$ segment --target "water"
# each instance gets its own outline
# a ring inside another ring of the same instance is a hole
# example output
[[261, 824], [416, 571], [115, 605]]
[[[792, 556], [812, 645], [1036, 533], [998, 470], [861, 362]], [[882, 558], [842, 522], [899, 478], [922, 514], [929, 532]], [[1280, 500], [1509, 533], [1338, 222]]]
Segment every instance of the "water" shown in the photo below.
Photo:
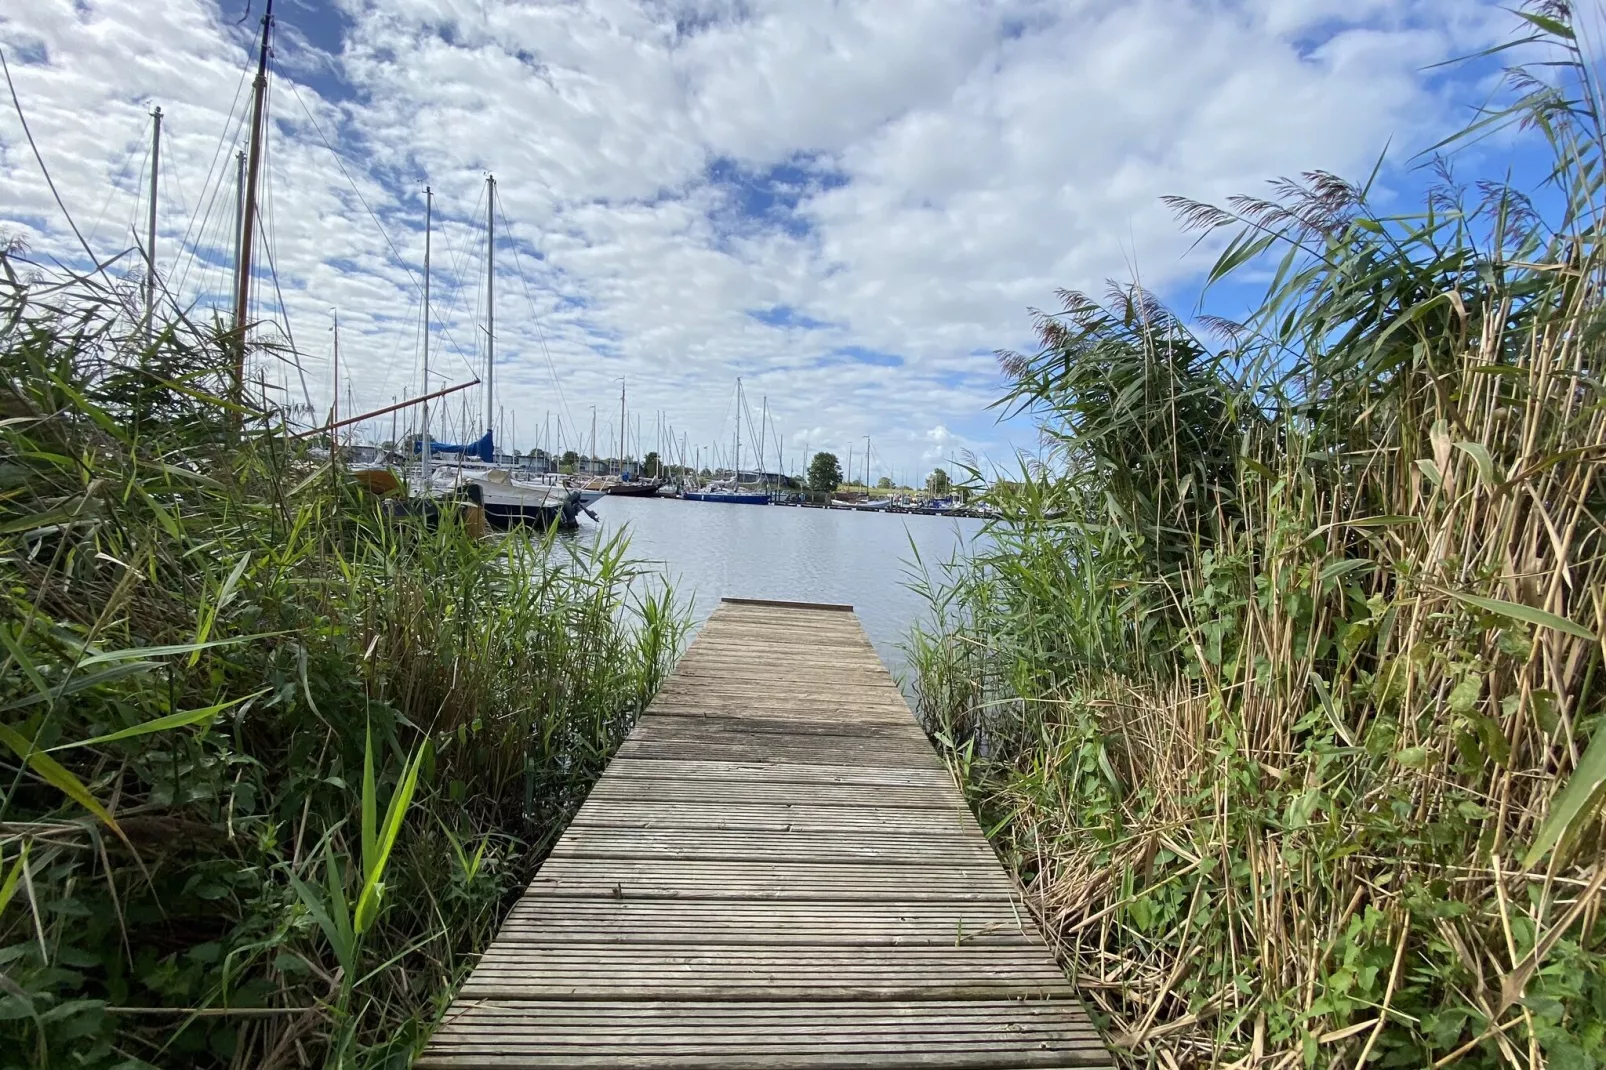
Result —
[[600, 523], [583, 520], [578, 539], [593, 539], [627, 528], [632, 558], [658, 563], [682, 600], [691, 600], [694, 619], [701, 624], [725, 596], [851, 604], [881, 657], [906, 686], [907, 663], [900, 645], [926, 605], [906, 584], [916, 548], [926, 567], [933, 569], [981, 532], [982, 520], [776, 506], [737, 505], [676, 500], [605, 497], [593, 507]]

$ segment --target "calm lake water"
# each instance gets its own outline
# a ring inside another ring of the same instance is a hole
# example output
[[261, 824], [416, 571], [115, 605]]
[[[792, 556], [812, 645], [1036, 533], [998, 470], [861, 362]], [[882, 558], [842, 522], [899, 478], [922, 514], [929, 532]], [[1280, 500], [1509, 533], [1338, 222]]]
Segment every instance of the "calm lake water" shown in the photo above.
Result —
[[683, 601], [691, 601], [695, 620], [701, 624], [725, 596], [851, 604], [882, 658], [905, 686], [906, 662], [901, 646], [912, 623], [923, 614], [924, 602], [906, 586], [916, 547], [921, 559], [933, 570], [981, 532], [981, 520], [790, 507], [735, 505], [664, 499], [607, 497], [593, 507], [601, 523], [584, 520], [577, 538], [590, 541], [625, 527], [631, 536], [631, 557], [657, 564]]

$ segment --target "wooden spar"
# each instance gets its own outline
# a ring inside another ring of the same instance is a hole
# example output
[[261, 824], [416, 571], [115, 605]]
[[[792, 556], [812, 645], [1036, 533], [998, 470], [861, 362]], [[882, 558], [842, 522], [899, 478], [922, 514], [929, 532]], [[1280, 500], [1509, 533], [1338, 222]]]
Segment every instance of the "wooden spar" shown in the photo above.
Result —
[[232, 399], [237, 405], [243, 402], [245, 348], [252, 256], [256, 219], [256, 193], [260, 178], [262, 154], [262, 130], [267, 82], [267, 67], [272, 24], [272, 0], [267, 0], [263, 18], [257, 74], [253, 83], [253, 107], [240, 244], [240, 254], [234, 316], [234, 331], [235, 361]]
[[398, 410], [430, 401], [480, 384], [480, 380], [476, 379], [469, 382], [458, 384], [415, 398], [407, 399], [379, 409], [367, 412], [292, 435], [292, 439], [301, 439], [320, 433], [331, 432], [345, 426], [387, 414]]

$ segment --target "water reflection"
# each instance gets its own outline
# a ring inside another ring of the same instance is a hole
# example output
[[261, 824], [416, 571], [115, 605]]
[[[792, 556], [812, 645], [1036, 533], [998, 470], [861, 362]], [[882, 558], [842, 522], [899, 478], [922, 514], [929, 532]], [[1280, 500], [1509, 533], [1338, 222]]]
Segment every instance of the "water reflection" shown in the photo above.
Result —
[[948, 559], [961, 545], [978, 536], [984, 524], [979, 520], [770, 506], [744, 506], [674, 500], [608, 497], [594, 506], [601, 523], [583, 521], [578, 539], [591, 541], [626, 527], [631, 535], [631, 557], [656, 562], [684, 599], [693, 599], [694, 616], [700, 624], [726, 596], [852, 604], [873, 644], [901, 683], [906, 665], [900, 644], [925, 604], [905, 586], [914, 547], [929, 566]]

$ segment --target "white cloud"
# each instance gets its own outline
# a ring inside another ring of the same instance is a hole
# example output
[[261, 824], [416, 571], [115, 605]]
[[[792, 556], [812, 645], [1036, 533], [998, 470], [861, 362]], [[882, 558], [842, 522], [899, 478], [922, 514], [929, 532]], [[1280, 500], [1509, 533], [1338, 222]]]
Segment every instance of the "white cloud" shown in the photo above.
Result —
[[[466, 376], [478, 353], [484, 171], [495, 171], [513, 239], [498, 255], [498, 386], [527, 449], [548, 412], [568, 411], [567, 445], [589, 437], [592, 404], [604, 438], [623, 374], [651, 449], [658, 410], [694, 444], [728, 440], [733, 378], [768, 403], [790, 447], [846, 449], [871, 434], [888, 466], [910, 471], [957, 452], [1033, 445], [1031, 433], [989, 428], [998, 384], [990, 351], [1026, 341], [1028, 307], [1051, 304], [1055, 287], [1094, 288], [1137, 267], [1151, 285], [1181, 284], [1201, 267], [1158, 197], [1174, 192], [1213, 200], [1310, 167], [1365, 174], [1386, 142], [1417, 148], [1464, 118], [1451, 107], [1460, 85], [1424, 68], [1505, 34], [1511, 19], [1492, 4], [1358, 0], [880, 2], [592, 0], [550, 4], [438, 0], [343, 0], [341, 15], [282, 3], [268, 200], [274, 263], [319, 410], [329, 404], [328, 311], [338, 305], [353, 403], [366, 408], [416, 390], [422, 186], [436, 191], [435, 312], [450, 325], [437, 342], [432, 385]], [[225, 290], [240, 91], [252, 41], [241, 0], [173, 0], [164, 4], [36, 0], [0, 14], [0, 36], [31, 123], [71, 210], [102, 251], [127, 246], [137, 217], [147, 107], [160, 102], [167, 117], [160, 249], [170, 257], [185, 237], [216, 248], [213, 264], [165, 262], [168, 281], [188, 300]], [[28, 234], [39, 252], [71, 258], [72, 244], [10, 113], [0, 114], [0, 229]], [[358, 198], [318, 131], [338, 143]], [[849, 347], [885, 356], [864, 364], [839, 355]], [[361, 203], [377, 211], [405, 266]], [[780, 308], [794, 313], [767, 323], [752, 313]]]

